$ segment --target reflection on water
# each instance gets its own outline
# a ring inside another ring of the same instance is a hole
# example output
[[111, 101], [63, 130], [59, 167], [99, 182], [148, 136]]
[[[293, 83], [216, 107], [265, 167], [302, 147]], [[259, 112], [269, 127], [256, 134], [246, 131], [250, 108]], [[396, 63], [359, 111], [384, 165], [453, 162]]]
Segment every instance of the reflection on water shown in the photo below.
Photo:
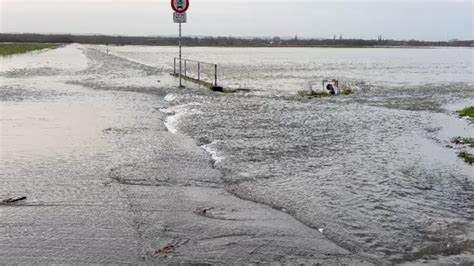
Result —
[[[183, 51], [186, 58], [219, 64], [219, 79], [222, 85], [229, 87], [241, 87], [281, 93], [286, 92], [294, 93], [298, 90], [308, 89], [309, 85], [315, 87], [320, 85], [323, 78], [336, 78], [343, 82], [356, 87], [369, 88], [376, 86], [400, 85], [445, 84], [464, 82], [473, 83], [473, 68], [471, 49], [392, 49], [348, 48], [254, 48], [187, 48]], [[177, 51], [174, 47], [139, 47], [126, 46], [113, 48], [114, 53], [150, 65], [172, 72], [172, 63]]]

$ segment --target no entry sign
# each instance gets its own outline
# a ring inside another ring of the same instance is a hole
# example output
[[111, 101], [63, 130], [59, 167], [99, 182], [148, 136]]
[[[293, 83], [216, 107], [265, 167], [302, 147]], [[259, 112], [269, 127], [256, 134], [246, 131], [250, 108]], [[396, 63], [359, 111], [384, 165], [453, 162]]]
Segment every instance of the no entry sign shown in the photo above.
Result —
[[171, 5], [173, 10], [177, 13], [184, 13], [188, 10], [189, 6], [189, 0], [171, 0]]

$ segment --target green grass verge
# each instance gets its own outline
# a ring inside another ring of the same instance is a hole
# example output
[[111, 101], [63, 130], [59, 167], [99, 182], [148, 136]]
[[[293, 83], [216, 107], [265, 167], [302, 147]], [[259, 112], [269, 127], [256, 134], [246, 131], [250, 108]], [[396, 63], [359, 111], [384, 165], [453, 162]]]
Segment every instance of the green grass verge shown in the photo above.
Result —
[[468, 145], [473, 148], [474, 148], [474, 138], [468, 138], [456, 137], [451, 140], [452, 143], [458, 145]]
[[21, 44], [10, 43], [6, 44], [0, 44], [0, 56], [6, 56], [25, 53], [37, 50], [48, 49], [53, 49], [59, 47], [59, 45], [57, 44]]
[[349, 89], [345, 89], [347, 90], [344, 90], [340, 93], [343, 95], [349, 95], [353, 94], [353, 91]]
[[474, 118], [474, 106], [470, 106], [472, 107], [468, 107], [460, 111], [458, 111], [459, 116], [462, 117], [467, 117]]
[[471, 154], [467, 152], [463, 151], [464, 152], [459, 153], [459, 157], [465, 161], [467, 163], [472, 165], [474, 162], [474, 155]]

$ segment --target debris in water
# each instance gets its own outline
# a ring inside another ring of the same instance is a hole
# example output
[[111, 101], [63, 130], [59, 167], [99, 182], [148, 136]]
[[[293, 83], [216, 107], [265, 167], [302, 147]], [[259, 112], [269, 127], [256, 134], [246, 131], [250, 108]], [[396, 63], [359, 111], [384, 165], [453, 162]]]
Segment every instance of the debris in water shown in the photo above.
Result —
[[335, 95], [340, 93], [339, 90], [339, 81], [335, 79], [331, 79], [333, 80], [323, 80], [323, 92], [327, 93], [331, 95]]
[[161, 255], [163, 258], [167, 258], [169, 253], [171, 253], [181, 246], [186, 244], [191, 240], [189, 239], [175, 239], [170, 242], [165, 246], [154, 252], [153, 256]]
[[175, 245], [168, 243], [170, 244], [168, 244], [162, 248], [156, 251], [155, 254], [155, 255], [160, 254], [168, 254], [175, 250]]
[[159, 249], [156, 253], [161, 254], [166, 253], [170, 253], [174, 250], [175, 246], [173, 244], [169, 244]]
[[310, 98], [319, 98], [337, 95], [348, 95], [353, 93], [351, 88], [347, 85], [339, 86], [339, 81], [335, 79], [325, 79], [324, 81], [323, 79], [322, 87], [318, 89], [314, 90], [312, 85], [310, 83], [309, 86], [309, 91], [302, 91], [298, 92], [299, 95], [305, 97], [312, 99]]
[[10, 204], [25, 200], [28, 198], [25, 196], [21, 197], [19, 197], [6, 199], [1, 202], [3, 204]]
[[205, 214], [209, 211], [214, 209], [214, 207], [209, 207], [211, 208], [205, 208], [199, 211], [202, 213]]

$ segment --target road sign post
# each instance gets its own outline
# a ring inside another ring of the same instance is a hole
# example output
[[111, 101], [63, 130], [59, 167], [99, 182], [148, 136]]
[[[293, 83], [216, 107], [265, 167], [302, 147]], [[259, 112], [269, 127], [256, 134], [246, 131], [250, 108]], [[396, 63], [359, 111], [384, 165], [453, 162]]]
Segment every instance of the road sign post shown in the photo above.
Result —
[[181, 38], [182, 32], [182, 26], [180, 22], [179, 25], [179, 59], [179, 86], [180, 88], [183, 87], [182, 84], [182, 42]]
[[189, 0], [171, 0], [171, 6], [175, 13], [173, 15], [173, 19], [174, 23], [178, 23], [179, 25], [179, 35], [178, 39], [179, 51], [179, 87], [183, 87], [182, 84], [182, 23], [186, 23], [187, 18], [186, 11], [188, 10], [189, 6]]

